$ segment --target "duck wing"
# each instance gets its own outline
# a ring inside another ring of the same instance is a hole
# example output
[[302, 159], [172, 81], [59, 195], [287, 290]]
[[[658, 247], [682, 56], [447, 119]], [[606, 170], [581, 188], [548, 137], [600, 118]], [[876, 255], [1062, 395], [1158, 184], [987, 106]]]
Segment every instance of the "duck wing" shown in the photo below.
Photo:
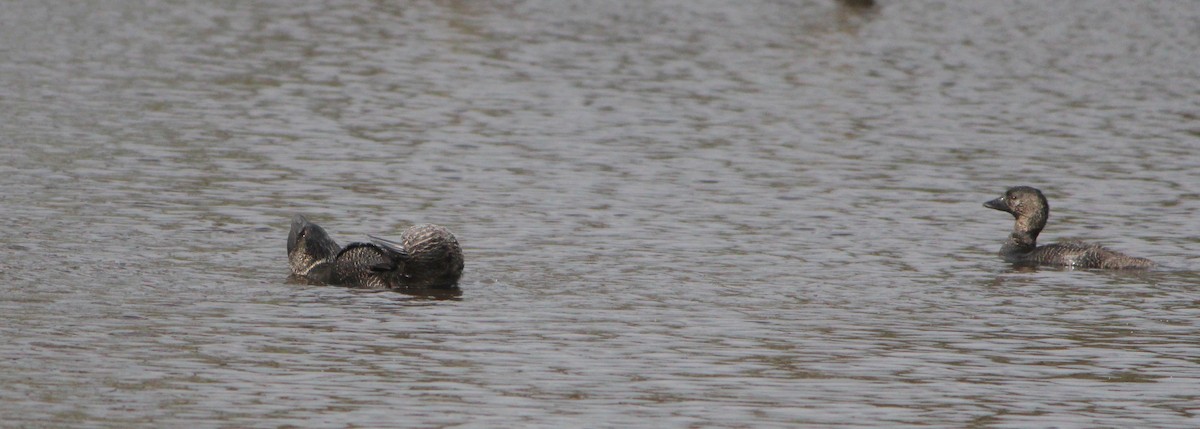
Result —
[[355, 242], [348, 245], [335, 257], [335, 265], [342, 274], [370, 272], [386, 272], [395, 271], [401, 264], [392, 252], [374, 244], [368, 243]]
[[397, 242], [385, 239], [372, 235], [368, 235], [371, 242], [375, 245], [393, 254], [397, 258], [401, 260], [405, 260], [409, 259], [411, 255], [402, 243]]

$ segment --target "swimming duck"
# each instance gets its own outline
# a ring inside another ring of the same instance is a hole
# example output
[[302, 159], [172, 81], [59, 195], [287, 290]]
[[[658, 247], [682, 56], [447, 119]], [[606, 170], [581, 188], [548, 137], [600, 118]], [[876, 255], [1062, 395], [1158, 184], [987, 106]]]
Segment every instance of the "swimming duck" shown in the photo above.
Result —
[[293, 276], [312, 282], [362, 288], [411, 290], [434, 289], [455, 289], [461, 276], [464, 264], [461, 248], [453, 234], [444, 227], [429, 224], [412, 226], [404, 231], [399, 242], [392, 241], [372, 236], [369, 243], [355, 242], [340, 249], [322, 228], [297, 214], [293, 219], [288, 241], [288, 254]]
[[1008, 262], [1023, 265], [1058, 265], [1079, 268], [1123, 269], [1147, 269], [1156, 265], [1147, 259], [1128, 256], [1105, 248], [1101, 246], [1072, 240], [1044, 246], [1036, 246], [1036, 239], [1046, 224], [1049, 216], [1049, 206], [1047, 200], [1040, 190], [1025, 185], [1009, 188], [1002, 197], [983, 203], [985, 207], [1010, 213], [1016, 218], [1013, 231], [998, 253]]

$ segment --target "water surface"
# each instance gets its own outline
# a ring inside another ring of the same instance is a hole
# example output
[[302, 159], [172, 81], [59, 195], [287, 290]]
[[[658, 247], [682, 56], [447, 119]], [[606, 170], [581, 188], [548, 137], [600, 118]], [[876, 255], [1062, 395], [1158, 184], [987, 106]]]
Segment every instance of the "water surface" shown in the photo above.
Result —
[[[0, 415], [17, 427], [446, 427], [1195, 427], [1200, 425], [1199, 257], [1200, 12], [1188, 2], [884, 2], [865, 10], [823, 0], [575, 2], [526, 0], [477, 2], [11, 2], [0, 17], [0, 211], [7, 226], [0, 247]], [[455, 230], [468, 258], [461, 298], [444, 300], [288, 283], [284, 243], [293, 213], [304, 213], [344, 243], [373, 234], [396, 237], [407, 224], [433, 222]], [[1043, 240], [1085, 238], [1163, 265], [1145, 273], [1013, 269], [995, 256], [1012, 219], [980, 204], [1021, 183], [1044, 189], [1054, 210]]]

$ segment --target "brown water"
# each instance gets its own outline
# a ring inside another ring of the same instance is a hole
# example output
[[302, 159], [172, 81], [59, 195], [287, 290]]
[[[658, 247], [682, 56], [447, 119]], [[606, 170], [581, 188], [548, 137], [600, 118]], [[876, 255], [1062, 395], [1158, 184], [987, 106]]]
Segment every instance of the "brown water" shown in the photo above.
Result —
[[[0, 286], [0, 426], [11, 427], [722, 427], [1198, 427], [1200, 422], [1200, 59], [1200, 10], [1193, 2], [890, 2], [863, 11], [828, 1], [519, 1], [329, 2], [5, 2], [0, 21]], [[455, 230], [468, 258], [461, 297], [449, 301], [288, 283], [284, 244], [291, 214], [304, 213], [345, 243], [373, 234], [394, 237], [408, 224], [431, 221]], [[1045, 189], [1054, 210], [1044, 240], [1075, 236], [1158, 261], [1163, 268], [1146, 273], [1011, 269], [995, 256], [1012, 218], [980, 205], [1018, 183]]]

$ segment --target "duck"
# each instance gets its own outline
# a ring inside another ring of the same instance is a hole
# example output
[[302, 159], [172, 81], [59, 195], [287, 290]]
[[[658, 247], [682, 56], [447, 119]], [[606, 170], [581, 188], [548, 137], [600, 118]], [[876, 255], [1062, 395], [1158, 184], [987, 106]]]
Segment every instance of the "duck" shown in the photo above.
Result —
[[354, 242], [340, 248], [324, 229], [300, 215], [295, 215], [292, 220], [287, 246], [292, 277], [309, 283], [335, 285], [359, 288], [413, 291], [432, 289], [457, 289], [464, 267], [464, 260], [460, 245], [452, 232], [444, 227], [432, 224], [414, 225], [404, 230], [399, 241], [393, 241], [369, 235], [369, 242]]
[[984, 207], [1010, 213], [1015, 217], [1014, 228], [1008, 239], [1000, 249], [999, 254], [1005, 261], [1018, 265], [1042, 265], [1061, 266], [1085, 269], [1152, 269], [1156, 264], [1148, 259], [1129, 256], [1106, 248], [1096, 244], [1091, 244], [1076, 240], [1071, 240], [1048, 245], [1037, 246], [1036, 239], [1045, 226], [1049, 217], [1049, 205], [1047, 199], [1039, 189], [1027, 186], [1016, 186], [1008, 189], [1001, 197], [985, 202]]

